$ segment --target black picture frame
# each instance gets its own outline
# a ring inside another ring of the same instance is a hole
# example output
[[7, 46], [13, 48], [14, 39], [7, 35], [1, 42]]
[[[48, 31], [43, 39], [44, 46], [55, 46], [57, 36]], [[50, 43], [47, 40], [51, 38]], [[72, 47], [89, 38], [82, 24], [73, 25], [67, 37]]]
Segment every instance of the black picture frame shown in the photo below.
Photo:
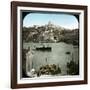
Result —
[[[88, 83], [87, 80], [87, 72], [88, 74], [87, 67], [87, 18], [88, 20], [87, 15], [87, 6], [79, 5], [73, 5], [59, 4], [43, 3], [38, 3], [28, 2], [24, 2], [12, 1], [11, 4], [11, 88], [24, 88], [39, 87], [55, 86], [73, 85], [87, 84]], [[25, 83], [21, 84], [17, 83], [18, 80], [17, 75], [18, 71], [17, 70], [18, 63], [17, 58], [17, 50], [18, 52], [17, 43], [18, 45], [17, 36], [18, 32], [17, 28], [18, 24], [17, 19], [18, 21], [17, 17], [18, 11], [17, 13], [18, 9], [17, 8], [19, 7], [30, 7], [41, 8], [45, 8], [50, 9], [48, 8], [57, 9], [76, 10], [80, 10], [84, 12], [83, 15], [84, 13], [83, 20], [84, 18], [84, 23], [83, 25], [84, 29], [83, 46], [84, 44], [83, 50], [84, 48], [84, 57], [83, 55], [84, 61], [83, 59], [84, 66], [83, 73], [84, 79], [82, 80], [77, 80], [67, 81], [63, 81], [47, 82], [43, 82], [39, 83], [41, 82], [37, 83], [38, 82], [34, 83]]]

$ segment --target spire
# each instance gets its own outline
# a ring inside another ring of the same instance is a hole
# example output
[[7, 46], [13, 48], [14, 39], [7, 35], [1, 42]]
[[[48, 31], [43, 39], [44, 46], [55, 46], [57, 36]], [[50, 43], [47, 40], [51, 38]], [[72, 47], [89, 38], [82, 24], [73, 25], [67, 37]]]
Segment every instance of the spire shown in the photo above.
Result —
[[49, 21], [48, 24], [49, 27], [52, 27], [53, 25], [51, 21]]
[[50, 22], [49, 20], [48, 25], [52, 25], [51, 20]]

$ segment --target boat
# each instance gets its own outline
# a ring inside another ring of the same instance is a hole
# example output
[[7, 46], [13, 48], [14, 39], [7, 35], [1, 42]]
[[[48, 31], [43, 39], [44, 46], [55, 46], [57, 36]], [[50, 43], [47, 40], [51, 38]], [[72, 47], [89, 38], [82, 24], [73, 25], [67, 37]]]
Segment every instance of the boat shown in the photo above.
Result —
[[36, 47], [36, 50], [41, 51], [51, 51], [51, 47]]
[[36, 50], [39, 51], [51, 51], [53, 49], [49, 46], [47, 46], [43, 45], [43, 46], [36, 47]]
[[66, 54], [71, 54], [71, 52], [67, 51]]

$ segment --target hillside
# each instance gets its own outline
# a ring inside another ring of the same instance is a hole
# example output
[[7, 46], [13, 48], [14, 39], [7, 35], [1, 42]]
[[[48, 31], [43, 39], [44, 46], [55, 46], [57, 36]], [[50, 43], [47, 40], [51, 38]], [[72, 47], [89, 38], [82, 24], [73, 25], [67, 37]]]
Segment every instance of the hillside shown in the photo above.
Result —
[[40, 43], [38, 42], [43, 43], [55, 43], [64, 42], [69, 44], [78, 45], [79, 43], [79, 29], [74, 29], [72, 30], [63, 28], [59, 26], [57, 26], [50, 24], [49, 24], [42, 26], [38, 26], [34, 25], [33, 27], [27, 27], [29, 28], [23, 27], [22, 34], [23, 42], [31, 42]]

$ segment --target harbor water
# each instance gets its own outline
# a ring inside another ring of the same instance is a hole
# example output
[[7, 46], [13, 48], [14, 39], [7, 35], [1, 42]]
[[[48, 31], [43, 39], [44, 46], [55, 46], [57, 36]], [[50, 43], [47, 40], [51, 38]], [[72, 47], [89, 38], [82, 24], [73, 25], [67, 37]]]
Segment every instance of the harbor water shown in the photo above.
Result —
[[[61, 69], [61, 75], [67, 75], [67, 62], [70, 62], [72, 59], [73, 57], [73, 60], [77, 63], [78, 63], [79, 57], [79, 50], [78, 46], [75, 46], [71, 44], [67, 44], [63, 42], [59, 42], [61, 43], [42, 43], [44, 44], [40, 43], [23, 43], [23, 49], [28, 49], [29, 46], [32, 53], [33, 53], [32, 62], [33, 65], [31, 66], [36, 70], [38, 70], [41, 66], [49, 64], [53, 64], [58, 65]], [[44, 51], [36, 50], [37, 47], [42, 47], [44, 45], [46, 47], [51, 47], [51, 51], [46, 51], [48, 50]], [[67, 52], [70, 52], [68, 55]]]

